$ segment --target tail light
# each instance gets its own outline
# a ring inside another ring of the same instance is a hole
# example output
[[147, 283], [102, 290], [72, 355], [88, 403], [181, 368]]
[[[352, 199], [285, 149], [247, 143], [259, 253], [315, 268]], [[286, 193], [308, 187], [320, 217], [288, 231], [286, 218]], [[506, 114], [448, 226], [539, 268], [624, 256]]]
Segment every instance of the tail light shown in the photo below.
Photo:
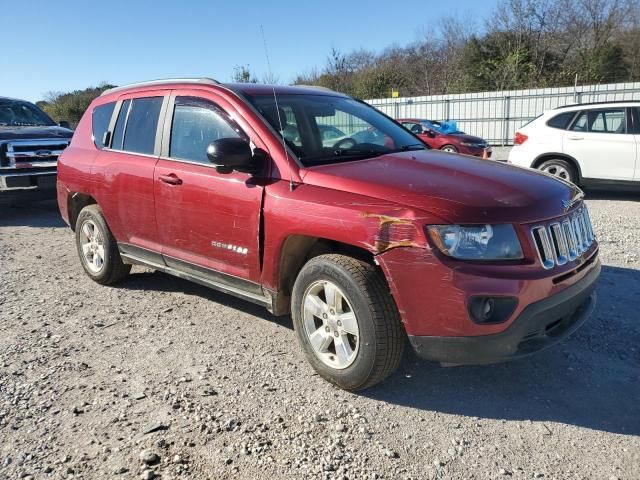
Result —
[[528, 136], [520, 132], [516, 132], [514, 138], [514, 145], [521, 145], [527, 141], [528, 140]]

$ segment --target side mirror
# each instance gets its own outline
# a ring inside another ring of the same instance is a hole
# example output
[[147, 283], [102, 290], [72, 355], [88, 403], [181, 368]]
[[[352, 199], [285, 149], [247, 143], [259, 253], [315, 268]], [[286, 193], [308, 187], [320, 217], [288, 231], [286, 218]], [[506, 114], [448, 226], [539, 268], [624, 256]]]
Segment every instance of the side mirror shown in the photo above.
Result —
[[63, 120], [58, 123], [58, 126], [65, 128], [70, 129], [70, 125], [68, 121], [64, 120]]
[[431, 138], [432, 138], [436, 137], [436, 133], [432, 130], [427, 128], [425, 128], [424, 133]]
[[259, 167], [254, 160], [254, 156], [251, 150], [249, 143], [240, 138], [221, 138], [209, 144], [207, 148], [207, 156], [210, 162], [215, 165], [217, 172], [228, 174], [235, 170], [250, 173], [254, 173], [258, 171]]

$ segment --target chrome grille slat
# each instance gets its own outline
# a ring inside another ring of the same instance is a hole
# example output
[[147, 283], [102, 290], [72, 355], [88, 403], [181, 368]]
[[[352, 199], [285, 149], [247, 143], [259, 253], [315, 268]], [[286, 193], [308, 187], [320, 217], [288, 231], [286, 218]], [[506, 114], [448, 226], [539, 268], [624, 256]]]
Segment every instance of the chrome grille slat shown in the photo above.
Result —
[[564, 265], [568, 260], [568, 248], [567, 241], [565, 237], [564, 232], [560, 224], [556, 222], [550, 225], [549, 227], [554, 247], [555, 258], [556, 264], [560, 265]]
[[548, 233], [546, 227], [538, 227], [533, 229], [534, 239], [538, 248], [539, 253], [541, 262], [544, 268], [547, 269], [553, 268], [554, 264], [554, 255], [552, 251]]
[[563, 228], [568, 247], [568, 258], [570, 262], [576, 259], [578, 255], [577, 250], [577, 241], [569, 220], [564, 220], [562, 223]]
[[544, 225], [537, 225], [531, 229], [534, 242], [542, 267], [549, 270], [555, 266], [564, 265], [568, 262], [573, 261], [587, 251], [595, 240], [595, 235], [587, 208], [583, 205], [565, 217]]
[[4, 153], [0, 166], [5, 169], [15, 169], [37, 167], [47, 167], [56, 166], [57, 159], [64, 149], [68, 146], [70, 139], [62, 138], [57, 139], [42, 139], [12, 140], [4, 142], [1, 149]]

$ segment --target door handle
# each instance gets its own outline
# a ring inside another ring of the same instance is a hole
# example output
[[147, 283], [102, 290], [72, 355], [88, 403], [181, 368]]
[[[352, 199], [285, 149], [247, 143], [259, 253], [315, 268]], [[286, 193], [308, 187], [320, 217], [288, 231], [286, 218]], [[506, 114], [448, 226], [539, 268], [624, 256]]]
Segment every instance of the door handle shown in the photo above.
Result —
[[568, 136], [567, 138], [570, 140], [582, 140], [585, 138], [581, 136], [577, 136], [575, 135], [573, 136]]
[[162, 174], [158, 176], [159, 180], [165, 183], [173, 185], [181, 185], [183, 180], [176, 175], [172, 173], [170, 174]]

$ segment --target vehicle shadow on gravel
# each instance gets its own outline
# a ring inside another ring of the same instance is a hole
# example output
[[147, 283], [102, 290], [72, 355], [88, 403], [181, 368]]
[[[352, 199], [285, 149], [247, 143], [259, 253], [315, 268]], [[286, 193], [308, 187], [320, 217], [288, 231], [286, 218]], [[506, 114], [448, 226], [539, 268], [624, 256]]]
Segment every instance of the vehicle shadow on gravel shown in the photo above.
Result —
[[59, 213], [56, 201], [42, 201], [40, 202], [26, 203], [20, 206], [7, 207], [0, 210], [0, 227], [7, 226], [23, 226], [45, 228], [57, 228], [66, 226]]
[[[369, 398], [413, 408], [474, 417], [496, 419], [544, 422], [556, 422], [626, 435], [640, 435], [640, 324], [637, 320], [640, 303], [640, 270], [604, 266], [598, 287], [598, 303], [595, 313], [580, 330], [561, 344], [527, 358], [497, 365], [442, 368], [438, 365], [420, 361], [409, 353], [397, 374], [378, 386], [362, 393]], [[535, 426], [540, 429], [542, 435], [553, 435], [553, 424]]]
[[147, 272], [137, 272], [132, 274], [124, 281], [116, 286], [120, 288], [134, 290], [146, 290], [168, 292], [180, 292], [184, 294], [197, 296], [207, 300], [254, 316], [290, 329], [294, 329], [290, 316], [275, 316], [269, 313], [264, 307], [209, 288], [190, 281], [157, 271], [149, 271]]
[[585, 189], [585, 196], [586, 200], [606, 200], [629, 201], [640, 201], [640, 192], [624, 191], [612, 191], [593, 189]]

